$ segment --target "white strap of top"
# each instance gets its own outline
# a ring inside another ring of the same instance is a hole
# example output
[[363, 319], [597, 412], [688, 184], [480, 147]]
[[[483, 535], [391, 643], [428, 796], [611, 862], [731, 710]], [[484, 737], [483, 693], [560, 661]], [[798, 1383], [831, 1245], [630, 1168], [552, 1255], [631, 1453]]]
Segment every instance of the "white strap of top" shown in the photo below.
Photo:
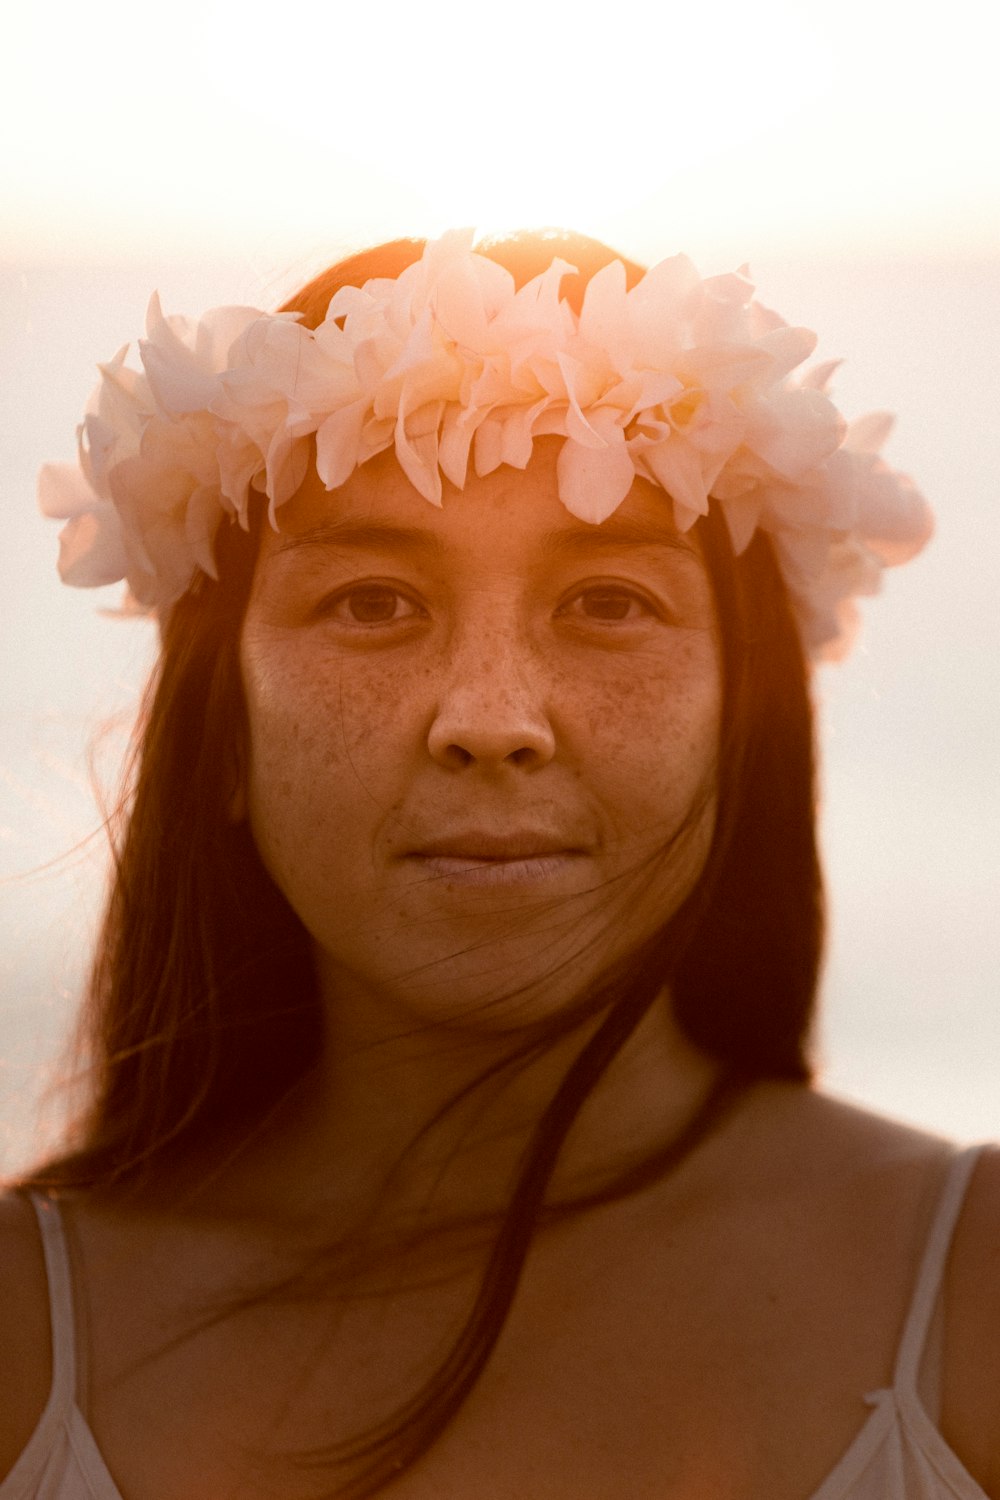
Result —
[[76, 1373], [75, 1325], [72, 1285], [68, 1252], [62, 1217], [56, 1200], [41, 1194], [29, 1193], [39, 1223], [48, 1283], [51, 1337], [52, 1377], [51, 1402], [58, 1407], [69, 1406], [75, 1401]]
[[930, 1325], [938, 1302], [953, 1235], [973, 1170], [984, 1146], [978, 1145], [960, 1151], [950, 1163], [924, 1253], [898, 1351], [894, 1379], [895, 1386], [915, 1396], [921, 1363]]

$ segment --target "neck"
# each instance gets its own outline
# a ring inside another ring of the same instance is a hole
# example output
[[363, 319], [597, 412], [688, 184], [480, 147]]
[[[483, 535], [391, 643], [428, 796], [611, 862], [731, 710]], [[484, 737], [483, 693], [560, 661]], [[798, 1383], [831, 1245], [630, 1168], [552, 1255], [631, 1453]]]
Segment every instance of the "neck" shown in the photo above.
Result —
[[[352, 1010], [341, 993], [330, 1013], [325, 1052], [296, 1100], [255, 1153], [254, 1183], [279, 1198], [285, 1215], [315, 1220], [317, 1213], [339, 1223], [388, 1212], [392, 1219], [424, 1223], [495, 1214], [504, 1208], [535, 1127], [566, 1074], [603, 1017], [593, 1018], [543, 1047], [524, 1053], [522, 1034], [476, 1036], [435, 1025], [402, 1027], [376, 1036], [349, 1026]], [[717, 1074], [717, 1065], [685, 1040], [673, 1020], [667, 996], [661, 994], [584, 1099], [559, 1155], [549, 1194], [550, 1201], [587, 1192], [672, 1140], [696, 1111]]]

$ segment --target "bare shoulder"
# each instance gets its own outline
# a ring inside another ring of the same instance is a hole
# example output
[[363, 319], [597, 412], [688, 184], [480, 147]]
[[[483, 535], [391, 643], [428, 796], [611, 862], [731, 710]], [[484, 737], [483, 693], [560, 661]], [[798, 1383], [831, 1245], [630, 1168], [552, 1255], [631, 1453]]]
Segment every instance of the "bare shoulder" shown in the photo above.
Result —
[[[821, 1183], [821, 1194], [854, 1204], [851, 1240], [869, 1224], [881, 1240], [893, 1246], [896, 1227], [906, 1225], [906, 1239], [919, 1259], [956, 1151], [955, 1143], [818, 1092], [779, 1085], [765, 1092], [764, 1101], [787, 1163], [792, 1190], [806, 1192], [809, 1181]], [[979, 1155], [967, 1187], [948, 1256], [943, 1291], [945, 1338], [939, 1426], [947, 1443], [987, 1496], [1000, 1500], [1000, 1146], [987, 1146]]]
[[790, 1182], [797, 1190], [811, 1177], [827, 1188], [844, 1179], [854, 1179], [859, 1189], [868, 1184], [880, 1202], [887, 1186], [911, 1179], [927, 1198], [931, 1212], [938, 1185], [954, 1152], [954, 1144], [947, 1139], [806, 1085], [777, 1082], [759, 1086], [755, 1098], [763, 1144], [772, 1162], [781, 1143], [780, 1158], [788, 1164]]
[[947, 1439], [987, 1494], [1000, 1497], [1000, 1145], [984, 1149], [973, 1174], [955, 1233], [945, 1285], [946, 1333], [942, 1426]]
[[47, 1284], [37, 1220], [30, 1203], [20, 1194], [0, 1194], [0, 1478], [7, 1475], [27, 1443], [47, 1402], [50, 1383], [50, 1343]]

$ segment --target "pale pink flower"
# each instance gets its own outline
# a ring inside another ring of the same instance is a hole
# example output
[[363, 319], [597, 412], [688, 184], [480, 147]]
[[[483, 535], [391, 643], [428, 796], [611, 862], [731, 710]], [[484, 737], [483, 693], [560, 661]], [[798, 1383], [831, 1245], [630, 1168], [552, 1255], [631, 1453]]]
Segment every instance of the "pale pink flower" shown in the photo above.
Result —
[[43, 509], [66, 519], [60, 568], [67, 581], [91, 584], [125, 576], [135, 597], [149, 607], [168, 608], [199, 570], [214, 575], [213, 539], [224, 515], [246, 524], [251, 492], [267, 495], [271, 525], [302, 482], [313, 455], [322, 484], [336, 490], [366, 460], [390, 448], [417, 492], [440, 505], [445, 481], [463, 488], [471, 463], [478, 475], [529, 464], [537, 437], [562, 438], [557, 465], [558, 496], [574, 515], [597, 525], [618, 507], [639, 475], [665, 490], [678, 528], [687, 529], [715, 502], [722, 505], [735, 548], [743, 551], [759, 527], [772, 535], [807, 645], [816, 655], [835, 654], [851, 628], [852, 597], [876, 589], [883, 568], [914, 555], [930, 535], [929, 509], [913, 485], [878, 457], [889, 426], [879, 413], [848, 428], [827, 392], [834, 362], [794, 380], [816, 339], [757, 303], [745, 271], [702, 280], [683, 255], [660, 262], [628, 290], [624, 266], [614, 261], [590, 279], [578, 317], [560, 295], [561, 280], [573, 267], [559, 260], [519, 290], [507, 270], [473, 251], [471, 231], [455, 231], [434, 242], [400, 276], [338, 290], [317, 330], [304, 328], [295, 314], [270, 315], [245, 307], [218, 308], [199, 321], [165, 316], [152, 298], [138, 373], [124, 366], [124, 349], [106, 367], [80, 430], [80, 467], [47, 466], [39, 482]]

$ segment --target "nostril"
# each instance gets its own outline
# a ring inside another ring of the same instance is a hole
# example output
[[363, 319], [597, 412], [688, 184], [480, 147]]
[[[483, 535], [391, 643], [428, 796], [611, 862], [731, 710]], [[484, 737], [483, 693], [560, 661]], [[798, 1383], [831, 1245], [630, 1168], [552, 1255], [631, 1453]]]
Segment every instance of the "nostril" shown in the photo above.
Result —
[[471, 753], [458, 744], [454, 743], [443, 746], [438, 758], [439, 758], [451, 767], [457, 769], [462, 769], [474, 762], [475, 758]]
[[441, 725], [434, 725], [428, 738], [428, 749], [433, 759], [450, 769], [461, 769], [474, 765], [530, 770], [548, 763], [555, 753], [554, 737], [548, 725], [540, 723], [536, 726], [507, 726], [497, 724], [461, 732], [441, 733]]
[[530, 769], [537, 764], [543, 764], [550, 757], [531, 744], [524, 744], [504, 753], [502, 747], [479, 746], [476, 750], [471, 750], [456, 741], [443, 745], [431, 746], [433, 757], [450, 769], [463, 769], [476, 764], [505, 764], [516, 768]]

